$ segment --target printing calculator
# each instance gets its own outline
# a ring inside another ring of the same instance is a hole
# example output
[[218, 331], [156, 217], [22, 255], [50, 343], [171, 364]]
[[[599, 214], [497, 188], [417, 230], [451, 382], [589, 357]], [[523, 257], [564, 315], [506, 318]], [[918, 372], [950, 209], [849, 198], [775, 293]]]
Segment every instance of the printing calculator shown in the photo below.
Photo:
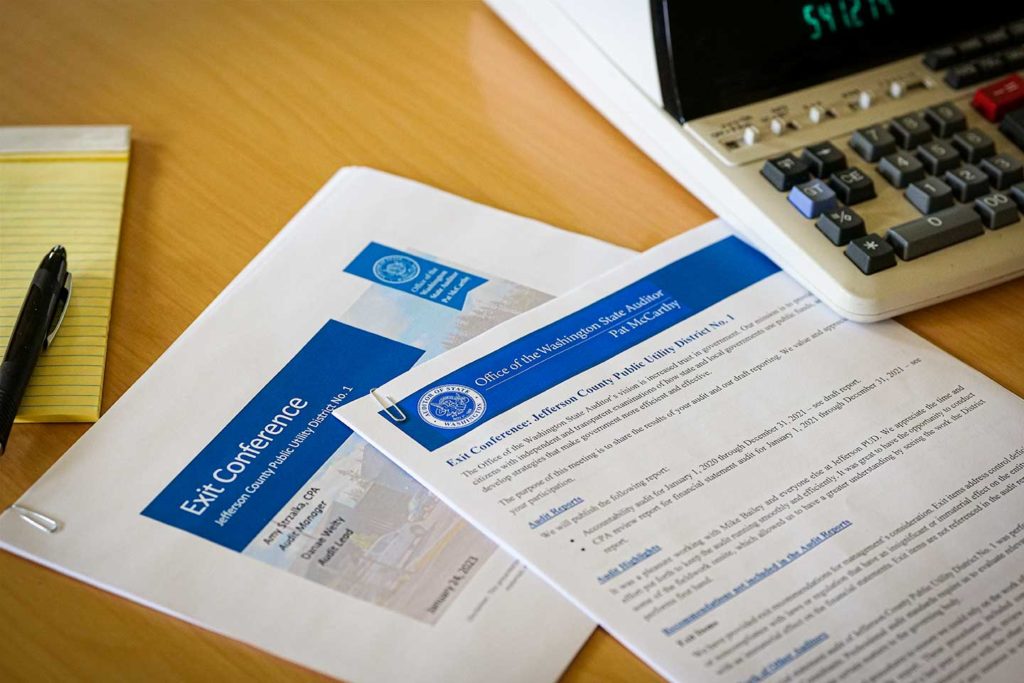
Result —
[[666, 0], [488, 0], [489, 5], [575, 88], [660, 165], [761, 250], [842, 316], [861, 322], [876, 321], [1024, 275], [1024, 5], [990, 0], [948, 5], [912, 0], [843, 0], [707, 3]]

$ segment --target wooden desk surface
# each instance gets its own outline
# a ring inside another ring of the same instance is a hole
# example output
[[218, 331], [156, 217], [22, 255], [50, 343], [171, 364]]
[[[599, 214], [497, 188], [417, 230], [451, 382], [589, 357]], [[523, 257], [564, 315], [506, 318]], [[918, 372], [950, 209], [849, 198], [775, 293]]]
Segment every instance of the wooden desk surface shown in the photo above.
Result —
[[[643, 155], [571, 90], [486, 8], [475, 2], [426, 3], [124, 2], [2, 0], [0, 4], [0, 124], [127, 123], [133, 125], [133, 150], [119, 262], [103, 404], [106, 409], [132, 384], [335, 170], [346, 165], [367, 165], [422, 181], [474, 200], [641, 250], [709, 219], [712, 214]], [[0, 679], [151, 679], [271, 677], [313, 681], [321, 676], [0, 552]], [[1024, 387], [1024, 279], [901, 318], [904, 324], [1020, 395]], [[85, 425], [16, 426], [8, 452], [0, 461], [0, 505], [8, 506], [86, 430]], [[609, 636], [598, 630], [566, 673], [566, 681], [657, 680], [656, 675]]]

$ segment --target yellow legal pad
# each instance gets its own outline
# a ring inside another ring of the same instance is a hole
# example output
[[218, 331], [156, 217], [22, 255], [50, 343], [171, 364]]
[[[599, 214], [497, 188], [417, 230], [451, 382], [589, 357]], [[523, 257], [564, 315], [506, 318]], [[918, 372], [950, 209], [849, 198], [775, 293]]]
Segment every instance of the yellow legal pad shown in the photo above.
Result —
[[128, 169], [130, 130], [124, 126], [90, 126], [82, 127], [0, 127], [0, 345], [6, 347], [34, 272], [44, 255], [57, 243], [66, 246], [73, 285], [67, 314], [51, 346], [41, 354], [16, 418], [20, 422], [95, 421], [99, 417], [104, 369], [123, 201]]

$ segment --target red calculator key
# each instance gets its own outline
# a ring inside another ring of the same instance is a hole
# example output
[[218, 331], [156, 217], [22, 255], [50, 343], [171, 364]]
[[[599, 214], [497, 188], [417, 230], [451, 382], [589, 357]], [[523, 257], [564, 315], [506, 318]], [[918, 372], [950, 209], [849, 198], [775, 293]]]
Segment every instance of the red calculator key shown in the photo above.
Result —
[[1024, 78], [1014, 74], [978, 89], [974, 94], [972, 105], [991, 122], [998, 122], [1007, 113], [1024, 106]]

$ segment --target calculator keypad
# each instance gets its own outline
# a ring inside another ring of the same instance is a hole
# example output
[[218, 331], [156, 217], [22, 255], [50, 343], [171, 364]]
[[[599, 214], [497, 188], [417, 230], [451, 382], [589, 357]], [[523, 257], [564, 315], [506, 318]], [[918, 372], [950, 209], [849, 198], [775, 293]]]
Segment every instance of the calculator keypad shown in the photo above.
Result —
[[[846, 144], [884, 180], [882, 188], [887, 199], [896, 189], [920, 216], [897, 225], [873, 225], [851, 206], [871, 201], [880, 195], [871, 174], [855, 166], [848, 166], [845, 152], [830, 140], [766, 161], [762, 173], [777, 189], [787, 191], [789, 202], [804, 218], [814, 219], [815, 228], [834, 245], [844, 248], [844, 255], [867, 276], [979, 236], [1018, 224], [1024, 230], [1024, 165], [1012, 149], [999, 150], [991, 134], [970, 125], [967, 117], [958, 105], [948, 101], [896, 117], [890, 121], [855, 130]], [[996, 111], [1002, 118], [1000, 132], [1024, 150], [1024, 104], [1018, 109]], [[1003, 39], [994, 33], [987, 44], [981, 37], [979, 55], [969, 66], [984, 71], [987, 46]], [[881, 215], [867, 204], [872, 223]], [[943, 54], [936, 54], [933, 61], [942, 64]], [[976, 48], [975, 42], [953, 48]]]

